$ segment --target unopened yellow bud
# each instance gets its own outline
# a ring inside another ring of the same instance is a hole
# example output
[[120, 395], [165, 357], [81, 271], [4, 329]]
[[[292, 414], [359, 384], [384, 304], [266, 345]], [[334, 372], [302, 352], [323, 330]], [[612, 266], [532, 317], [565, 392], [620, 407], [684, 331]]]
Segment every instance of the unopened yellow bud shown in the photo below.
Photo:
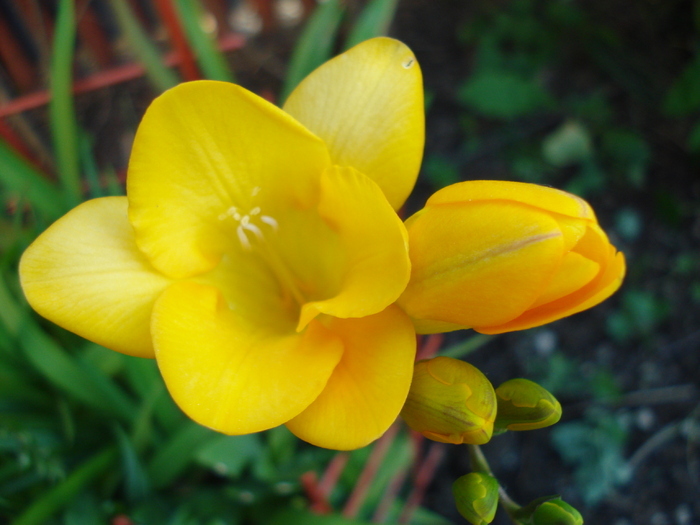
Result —
[[498, 503], [498, 481], [488, 474], [472, 472], [459, 478], [453, 483], [452, 489], [457, 509], [462, 516], [474, 525], [483, 525], [491, 523], [494, 518]]
[[495, 390], [497, 398], [498, 408], [495, 426], [496, 430], [512, 430], [517, 431], [543, 428], [554, 424], [559, 421], [562, 411], [560, 403], [551, 393], [536, 383], [522, 378], [517, 378], [504, 382]]
[[490, 440], [492, 435], [497, 405], [495, 392], [490, 382], [477, 368], [463, 361], [446, 357], [437, 357], [416, 363], [412, 382], [408, 397], [401, 414], [408, 425], [428, 438], [440, 442], [458, 444], [483, 444]]
[[585, 201], [569, 193], [538, 185], [503, 181], [468, 181], [446, 187], [432, 195], [424, 207], [405, 222], [409, 237], [409, 254], [412, 266], [410, 282], [398, 302], [413, 319], [418, 333], [433, 333], [468, 328], [487, 334], [495, 334], [538, 326], [592, 307], [610, 296], [620, 285], [625, 272], [625, 259], [616, 250], [598, 224], [594, 212]]

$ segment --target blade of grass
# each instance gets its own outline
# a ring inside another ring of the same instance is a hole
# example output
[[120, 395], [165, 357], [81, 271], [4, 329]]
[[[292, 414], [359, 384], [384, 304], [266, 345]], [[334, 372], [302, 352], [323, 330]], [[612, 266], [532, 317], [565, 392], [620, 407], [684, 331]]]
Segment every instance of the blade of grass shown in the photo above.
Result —
[[59, 179], [64, 189], [67, 202], [71, 207], [77, 205], [82, 199], [78, 154], [77, 125], [75, 118], [72, 90], [72, 73], [76, 28], [75, 12], [73, 0], [59, 0], [53, 44], [53, 52], [50, 69], [50, 79], [51, 99], [49, 103], [50, 124], [57, 165]]
[[10, 148], [8, 144], [0, 139], [0, 181], [8, 190], [21, 196], [29, 202], [35, 210], [48, 219], [52, 219], [61, 215], [66, 209], [62, 204], [62, 199], [56, 197], [61, 190], [42, 176], [26, 161]]
[[282, 91], [281, 102], [285, 100], [296, 86], [312, 71], [330, 58], [340, 22], [344, 13], [344, 9], [339, 0], [328, 0], [316, 8], [308, 20], [293, 52]]
[[166, 486], [174, 480], [185, 470], [202, 444], [218, 437], [219, 435], [208, 429], [188, 420], [177, 432], [173, 434], [167, 442], [159, 447], [157, 453], [149, 463], [147, 471], [153, 487], [158, 488]]
[[135, 404], [114, 382], [88, 363], [83, 363], [69, 354], [43, 331], [37, 323], [21, 308], [8, 289], [4, 279], [0, 279], [0, 304], [2, 312], [0, 320], [6, 327], [9, 334], [18, 341], [27, 359], [47, 380], [72, 397], [102, 413], [106, 413], [130, 423], [136, 409]]
[[94, 198], [104, 196], [104, 192], [100, 184], [98, 167], [92, 154], [92, 142], [90, 137], [84, 129], [79, 129], [79, 149], [81, 162], [88, 186], [90, 196]]
[[219, 50], [213, 37], [204, 31], [200, 22], [203, 14], [202, 7], [196, 0], [177, 0], [175, 2], [179, 17], [193, 51], [205, 77], [209, 79], [230, 82], [235, 82], [234, 76], [224, 56]]
[[386, 35], [394, 17], [398, 0], [371, 0], [366, 6], [355, 23], [345, 43], [345, 49], [349, 49], [363, 41], [378, 36]]
[[457, 359], [461, 358], [476, 350], [496, 337], [493, 335], [477, 334], [468, 338], [463, 341], [438, 352], [436, 355], [449, 357]]
[[109, 0], [109, 4], [115, 15], [120, 29], [124, 34], [133, 53], [146, 70], [146, 75], [156, 90], [160, 93], [174, 86], [179, 83], [178, 75], [164, 65], [159, 52], [141, 26], [125, 0]]
[[103, 473], [112, 467], [117, 457], [116, 449], [110, 447], [95, 455], [83, 463], [64, 480], [56, 486], [45, 493], [33, 502], [20, 517], [15, 520], [12, 525], [40, 525], [73, 500], [79, 494], [82, 489], [91, 483]]

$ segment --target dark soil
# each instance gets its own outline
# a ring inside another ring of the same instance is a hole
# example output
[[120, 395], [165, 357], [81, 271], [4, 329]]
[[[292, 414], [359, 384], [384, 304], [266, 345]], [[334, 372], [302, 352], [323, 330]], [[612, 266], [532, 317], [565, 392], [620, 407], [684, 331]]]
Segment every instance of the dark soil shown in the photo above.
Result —
[[[607, 92], [615, 112], [615, 123], [636, 130], [651, 147], [651, 159], [645, 183], [636, 189], [618, 180], [608, 180], [603, 191], [587, 196], [615, 244], [626, 254], [630, 271], [622, 290], [601, 306], [545, 327], [499, 337], [467, 358], [496, 384], [513, 377], [527, 377], [550, 384], [560, 355], [574, 368], [556, 390], [565, 410], [560, 427], [583, 428], [584, 441], [594, 444], [599, 437], [596, 423], [609, 417], [621, 434], [618, 458], [610, 471], [601, 470], [585, 483], [576, 480], [584, 465], [606, 464], [593, 454], [576, 467], [552, 443], [553, 428], [531, 432], [511, 433], [496, 438], [483, 448], [496, 473], [513, 498], [523, 504], [542, 495], [559, 494], [582, 512], [587, 523], [621, 525], [685, 525], [700, 522], [700, 326], [700, 305], [695, 291], [700, 274], [700, 180], [697, 160], [686, 147], [690, 118], [667, 118], [659, 108], [664, 94], [690, 57], [698, 35], [693, 27], [691, 2], [630, 2], [592, 0], [578, 3], [594, 23], [606, 26], [621, 41], [614, 60], [640, 82], [643, 89], [631, 90], [625, 80], [591, 60], [585, 49], [572, 49], [568, 56], [576, 60], [554, 64], [546, 72], [546, 84], [561, 97], [574, 92]], [[434, 96], [428, 116], [426, 156], [437, 153], [456, 160], [461, 179], [515, 179], [507, 160], [507, 147], [489, 142], [496, 129], [534, 127], [527, 140], [542, 138], [566, 118], [566, 114], [546, 113], [538, 119], [514, 120], [506, 124], [479, 118], [477, 124], [487, 146], [465, 160], [460, 153], [467, 138], [460, 121], [468, 110], [458, 102], [458, 89], [474, 68], [474, 49], [458, 40], [459, 29], [475, 17], [507, 8], [508, 2], [408, 0], [401, 4], [394, 33], [414, 50], [423, 69], [426, 91]], [[454, 446], [430, 489], [427, 505], [460, 523], [451, 496], [451, 482], [470, 470], [465, 449]], [[634, 238], [621, 236], [617, 221], [621, 210], [633, 210], [641, 219], [641, 234]], [[596, 483], [605, 486], [631, 462], [632, 470], [594, 499], [585, 496]], [[623, 337], [617, 337], [610, 324], [622, 311], [634, 327]], [[648, 318], [634, 308], [640, 297], [655, 297], [658, 312]], [[498, 514], [494, 524], [510, 523], [504, 514]], [[554, 181], [552, 185], [566, 184], [566, 172]], [[614, 448], [614, 432], [610, 431], [610, 448]], [[432, 190], [424, 180], [424, 194]]]

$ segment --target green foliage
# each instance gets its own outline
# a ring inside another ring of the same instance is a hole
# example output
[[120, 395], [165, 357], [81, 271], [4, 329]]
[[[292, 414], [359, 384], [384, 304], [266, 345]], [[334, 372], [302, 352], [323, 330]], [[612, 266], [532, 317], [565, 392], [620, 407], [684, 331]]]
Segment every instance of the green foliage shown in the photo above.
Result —
[[609, 410], [600, 408], [586, 412], [585, 420], [559, 424], [552, 431], [553, 444], [566, 462], [575, 467], [574, 477], [584, 499], [590, 505], [594, 505], [607, 495], [615, 487], [627, 482], [631, 474], [624, 458], [624, 453], [628, 432], [623, 423]]
[[636, 289], [624, 291], [622, 298], [622, 308], [608, 317], [607, 322], [608, 333], [614, 338], [621, 342], [640, 337], [645, 338], [653, 334], [657, 327], [667, 319], [671, 313], [668, 302], [647, 291]]
[[235, 81], [234, 75], [228, 65], [225, 58], [218, 48], [215, 39], [204, 31], [201, 24], [203, 12], [202, 6], [195, 0], [176, 0], [175, 5], [189, 41], [204, 75], [207, 79], [231, 82]]
[[528, 78], [512, 72], [496, 70], [487, 70], [473, 74], [460, 90], [460, 100], [483, 115], [496, 118], [511, 119], [533, 113], [548, 107], [551, 103], [550, 97], [537, 82], [534, 78]]

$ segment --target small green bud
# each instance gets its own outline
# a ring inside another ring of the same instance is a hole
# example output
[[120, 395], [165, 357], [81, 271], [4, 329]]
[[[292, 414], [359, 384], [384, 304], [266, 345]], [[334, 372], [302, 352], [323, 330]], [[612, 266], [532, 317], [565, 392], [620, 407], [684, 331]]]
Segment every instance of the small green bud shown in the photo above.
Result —
[[542, 503], [537, 507], [532, 515], [531, 522], [532, 525], [583, 525], [584, 521], [580, 513], [573, 507], [559, 498]]
[[473, 525], [484, 525], [492, 522], [496, 512], [499, 499], [497, 479], [487, 474], [472, 472], [457, 479], [453, 484], [452, 488], [458, 512]]
[[458, 444], [483, 444], [490, 440], [493, 430], [497, 404], [493, 387], [486, 377], [475, 367], [463, 361], [446, 357], [437, 357], [432, 359], [417, 362], [414, 369], [414, 374], [408, 397], [401, 414], [408, 426], [430, 439], [440, 442]]
[[562, 412], [561, 405], [553, 395], [538, 384], [523, 378], [517, 378], [504, 382], [495, 390], [497, 398], [498, 409], [495, 424], [496, 430], [532, 430], [546, 427], [554, 424], [559, 421]]
[[521, 525], [583, 525], [584, 521], [580, 513], [573, 507], [564, 501], [558, 496], [547, 496], [535, 500], [526, 506], [516, 511], [515, 516], [517, 522]]

